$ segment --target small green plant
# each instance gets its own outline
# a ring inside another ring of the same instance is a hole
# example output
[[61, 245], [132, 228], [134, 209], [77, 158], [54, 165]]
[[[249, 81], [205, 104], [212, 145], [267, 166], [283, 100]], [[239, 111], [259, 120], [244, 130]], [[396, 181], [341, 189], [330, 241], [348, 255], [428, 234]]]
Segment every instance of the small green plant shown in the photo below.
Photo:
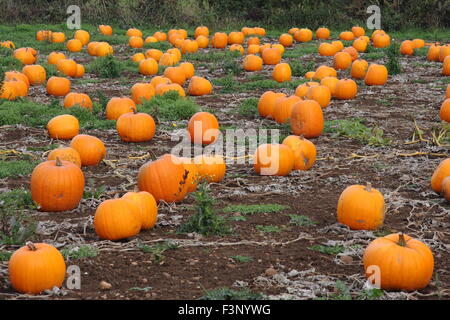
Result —
[[299, 226], [309, 226], [317, 224], [318, 223], [312, 220], [308, 217], [303, 215], [291, 214], [289, 214], [290, 220], [290, 224], [293, 224]]
[[160, 262], [165, 259], [164, 253], [169, 250], [173, 250], [178, 248], [179, 247], [177, 244], [170, 241], [166, 241], [162, 243], [155, 243], [157, 244], [151, 246], [144, 244], [140, 241], [138, 241], [136, 246], [143, 252], [152, 254], [153, 258], [156, 262]]
[[223, 209], [223, 212], [228, 213], [233, 213], [237, 212], [246, 215], [250, 215], [258, 213], [275, 213], [283, 211], [289, 208], [289, 206], [276, 204], [259, 204], [249, 205], [239, 204], [237, 205], [229, 205]]
[[6, 178], [8, 177], [12, 178], [16, 178], [22, 176], [26, 176], [30, 175], [35, 167], [38, 163], [38, 162], [22, 160], [18, 160], [4, 161], [0, 160], [0, 179]]
[[275, 225], [256, 225], [256, 229], [261, 232], [266, 233], [277, 233], [282, 231], [281, 228]]
[[315, 69], [314, 66], [314, 62], [312, 61], [306, 62], [306, 63], [298, 61], [294, 61], [290, 63], [292, 74], [293, 76], [300, 77], [304, 77], [307, 72], [312, 71]]
[[319, 245], [315, 245], [308, 248], [308, 249], [330, 255], [336, 255], [345, 251], [345, 249], [343, 246], [337, 245], [333, 246]]
[[151, 99], [143, 102], [140, 107], [140, 112], [146, 112], [150, 114], [157, 120], [168, 120], [166, 121], [184, 120], [188, 119], [194, 114], [199, 111], [199, 106], [195, 101], [188, 97], [180, 97], [177, 91], [170, 91], [162, 96], [155, 96]]
[[92, 258], [97, 256], [98, 252], [96, 248], [92, 246], [88, 245], [83, 245], [79, 247], [65, 248], [61, 250], [60, 251], [63, 256], [66, 260], [74, 260], [88, 258]]
[[150, 287], [133, 287], [128, 290], [135, 291], [148, 292], [152, 290], [154, 288]]
[[247, 118], [253, 119], [257, 117], [258, 115], [258, 105], [259, 99], [257, 98], [248, 98], [243, 101], [240, 105], [238, 110], [239, 114]]
[[180, 233], [189, 233], [194, 232], [205, 235], [223, 235], [230, 234], [232, 231], [231, 227], [227, 225], [226, 220], [221, 216], [215, 213], [213, 207], [216, 200], [210, 195], [210, 191], [207, 183], [203, 181], [197, 186], [197, 191], [193, 193], [195, 204], [194, 206], [195, 214], [189, 218], [189, 220], [180, 225], [177, 231]]
[[226, 287], [223, 287], [215, 289], [206, 291], [204, 295], [198, 299], [201, 300], [263, 300], [266, 298], [263, 294], [255, 293], [248, 289], [240, 290], [234, 290], [230, 288]]
[[375, 300], [380, 298], [384, 296], [384, 291], [380, 289], [376, 288], [371, 288], [373, 289], [366, 289], [361, 292], [358, 297], [358, 299], [363, 300]]
[[339, 280], [337, 280], [335, 286], [335, 292], [331, 295], [330, 299], [333, 300], [352, 300], [352, 295], [351, 297], [350, 291], [347, 285], [343, 282]]
[[[90, 187], [90, 190], [85, 190], [83, 196], [83, 198], [88, 199], [100, 199], [103, 194], [104, 194], [106, 190], [106, 186], [103, 185], [97, 188], [96, 188], [93, 186]], [[87, 183], [93, 185], [93, 182], [92, 180]]]
[[242, 74], [243, 70], [241, 64], [237, 61], [234, 59], [226, 59], [225, 61], [220, 64], [220, 66], [225, 73], [225, 74], [234, 75], [236, 76]]
[[232, 216], [228, 218], [229, 220], [234, 221], [247, 221], [247, 218], [244, 216]]
[[394, 75], [399, 74], [402, 72], [400, 64], [400, 46], [398, 43], [394, 42], [386, 51], [387, 60], [386, 67], [388, 70], [389, 75]]
[[103, 78], [115, 78], [119, 77], [122, 71], [123, 67], [121, 63], [111, 55], [107, 55], [109, 56], [95, 58], [95, 60], [86, 66], [86, 70], [91, 73], [93, 73]]
[[9, 260], [12, 255], [12, 253], [7, 251], [0, 251], [0, 262], [9, 261]]
[[238, 255], [230, 257], [237, 262], [242, 263], [247, 263], [253, 261], [253, 258], [252, 257]]

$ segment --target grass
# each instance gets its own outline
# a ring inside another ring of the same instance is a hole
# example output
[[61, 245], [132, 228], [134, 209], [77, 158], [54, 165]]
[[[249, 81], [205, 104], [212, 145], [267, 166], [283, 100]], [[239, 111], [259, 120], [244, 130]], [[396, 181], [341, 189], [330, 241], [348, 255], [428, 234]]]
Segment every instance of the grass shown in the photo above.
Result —
[[378, 128], [369, 128], [365, 126], [362, 122], [364, 120], [357, 118], [350, 118], [352, 119], [347, 119], [326, 121], [324, 131], [326, 133], [331, 133], [332, 137], [336, 137], [343, 136], [351, 139], [363, 144], [373, 145], [374, 146], [382, 146], [390, 144], [392, 142], [388, 139], [383, 137], [384, 133], [382, 129]]
[[163, 261], [165, 257], [164, 253], [169, 250], [173, 250], [178, 248], [178, 244], [168, 241], [166, 241], [162, 243], [155, 243], [157, 244], [151, 246], [143, 244], [142, 242], [138, 241], [137, 246], [142, 252], [152, 254], [153, 258], [155, 262], [159, 262]]
[[240, 290], [236, 290], [226, 287], [223, 287], [215, 289], [206, 291], [203, 296], [198, 299], [201, 300], [261, 300], [266, 299], [264, 295], [259, 293], [255, 293], [248, 289]]
[[63, 256], [66, 260], [75, 260], [88, 258], [92, 258], [97, 256], [98, 252], [96, 248], [92, 246], [88, 245], [83, 245], [79, 247], [65, 248], [60, 251]]
[[150, 114], [157, 120], [185, 120], [190, 118], [194, 114], [199, 111], [200, 107], [194, 100], [188, 97], [180, 97], [177, 91], [171, 91], [162, 96], [155, 96], [151, 99], [143, 102], [139, 108], [140, 112], [146, 112]]
[[391, 44], [391, 45], [386, 51], [387, 60], [386, 67], [388, 70], [389, 75], [393, 75], [400, 74], [402, 71], [400, 64], [400, 45], [395, 42]]
[[303, 215], [291, 214], [289, 214], [290, 220], [290, 222], [288, 223], [293, 224], [299, 226], [311, 226], [316, 224], [318, 223], [312, 220], [308, 217]]
[[289, 208], [289, 206], [282, 205], [276, 204], [260, 204], [248, 205], [240, 204], [238, 205], [229, 205], [223, 209], [223, 212], [228, 213], [240, 213], [246, 215], [251, 215], [259, 213], [275, 213], [283, 211]]
[[12, 252], [4, 251], [0, 251], [0, 262], [10, 261], [9, 260], [12, 255]]
[[306, 82], [306, 79], [297, 79], [287, 82], [282, 82], [280, 83], [274, 80], [270, 79], [257, 80], [244, 82], [238, 81], [229, 75], [221, 78], [212, 79], [212, 84], [215, 86], [219, 86], [217, 92], [223, 93], [244, 92], [251, 92], [257, 90], [272, 90], [285, 88], [288, 89], [295, 89], [299, 85]]
[[277, 233], [282, 231], [281, 228], [275, 225], [256, 225], [255, 229], [256, 228], [259, 231], [265, 233]]
[[293, 76], [300, 77], [304, 77], [307, 72], [315, 70], [313, 61], [311, 61], [307, 62], [295, 61], [290, 62], [290, 63], [292, 74]]
[[90, 190], [85, 190], [83, 194], [83, 198], [86, 199], [100, 199], [103, 194], [104, 194], [106, 190], [106, 186], [102, 185], [97, 188], [94, 186], [93, 187], [93, 182], [87, 183], [91, 184]]
[[86, 72], [93, 73], [102, 78], [116, 78], [120, 76], [124, 68], [123, 65], [124, 63], [118, 60], [111, 55], [107, 55], [109, 56], [95, 58], [92, 62], [86, 65]]
[[309, 247], [310, 250], [317, 251], [325, 254], [332, 255], [336, 255], [345, 251], [345, 248], [342, 246], [337, 245], [335, 246], [317, 245], [316, 245]]
[[34, 161], [18, 160], [14, 160], [6, 161], [0, 160], [0, 179], [7, 178], [7, 177], [12, 178], [17, 178], [21, 176], [26, 176], [30, 175], [35, 167], [39, 163]]
[[258, 105], [259, 99], [257, 98], [248, 98], [243, 101], [239, 106], [238, 113], [243, 116], [247, 118], [254, 119], [258, 116]]
[[307, 44], [302, 44], [292, 49], [287, 49], [284, 54], [282, 58], [298, 58], [308, 54], [317, 53], [318, 51], [318, 44], [314, 43], [311, 43]]
[[237, 255], [235, 256], [231, 256], [231, 258], [237, 262], [242, 263], [247, 263], [253, 261], [253, 258], [252, 257]]

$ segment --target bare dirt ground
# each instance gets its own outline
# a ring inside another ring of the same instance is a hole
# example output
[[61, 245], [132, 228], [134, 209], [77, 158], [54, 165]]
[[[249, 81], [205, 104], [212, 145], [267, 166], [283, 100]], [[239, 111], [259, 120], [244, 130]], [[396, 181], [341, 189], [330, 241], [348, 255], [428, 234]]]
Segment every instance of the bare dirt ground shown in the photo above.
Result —
[[[216, 212], [231, 204], [282, 204], [290, 207], [279, 213], [258, 213], [246, 216], [246, 221], [229, 221], [235, 232], [227, 237], [202, 237], [196, 234], [181, 235], [175, 232], [178, 225], [192, 213], [193, 200], [189, 198], [179, 204], [160, 204], [158, 224], [154, 229], [142, 232], [135, 238], [120, 242], [100, 241], [94, 231], [92, 223], [96, 208], [101, 201], [134, 189], [139, 167], [149, 160], [149, 149], [159, 156], [170, 151], [172, 146], [170, 124], [162, 125], [149, 143], [128, 144], [121, 141], [114, 130], [83, 130], [104, 140], [108, 153], [106, 160], [96, 167], [83, 168], [86, 179], [86, 190], [96, 190], [102, 186], [106, 188], [99, 198], [84, 199], [76, 210], [61, 213], [29, 212], [39, 222], [36, 240], [50, 242], [60, 248], [90, 245], [98, 249], [97, 257], [67, 261], [67, 265], [78, 265], [82, 271], [81, 290], [64, 290], [33, 297], [39, 299], [197, 299], [209, 290], [224, 286], [236, 289], [245, 288], [268, 295], [270, 299], [296, 299], [333, 298], [338, 280], [347, 286], [352, 297], [357, 298], [364, 289], [365, 278], [363, 274], [362, 255], [369, 242], [381, 235], [402, 231], [427, 243], [434, 253], [435, 265], [433, 279], [429, 286], [419, 292], [386, 292], [380, 299], [450, 299], [450, 205], [430, 189], [430, 178], [438, 163], [448, 156], [448, 148], [422, 141], [409, 144], [415, 131], [413, 118], [424, 132], [424, 137], [430, 140], [433, 129], [439, 126], [439, 108], [444, 96], [440, 65], [433, 63], [426, 64], [426, 57], [401, 58], [404, 73], [390, 78], [386, 87], [368, 87], [361, 85], [356, 99], [349, 101], [333, 101], [324, 112], [326, 120], [363, 118], [367, 127], [380, 127], [392, 143], [381, 147], [368, 146], [345, 137], [335, 137], [329, 132], [313, 140], [318, 150], [318, 161], [309, 172], [294, 172], [286, 177], [264, 177], [256, 175], [251, 165], [228, 165], [226, 178], [220, 183], [211, 185], [212, 193], [217, 200]], [[385, 225], [378, 232], [354, 231], [336, 223], [336, 205], [340, 194], [348, 185], [370, 183], [384, 194], [387, 207]], [[250, 93], [216, 94], [195, 99], [200, 106], [214, 111], [222, 126], [232, 125], [238, 128], [255, 128], [274, 125], [270, 120], [248, 120], [235, 111], [243, 99], [260, 96], [265, 90], [256, 90]], [[2, 127], [0, 131], [0, 150], [14, 149], [44, 160], [42, 152], [27, 151], [26, 147], [52, 144], [44, 128], [31, 128], [18, 125]], [[99, 88], [108, 96], [129, 94], [130, 86], [111, 79], [93, 84], [74, 84], [73, 91], [92, 93]], [[137, 246], [137, 242], [151, 245], [169, 240], [178, 243], [178, 248], [164, 252], [164, 259], [157, 260], [149, 253], [142, 252]], [[14, 293], [7, 279], [7, 261], [0, 264], [0, 299], [32, 298]], [[16, 179], [0, 179], [0, 191], [21, 188], [29, 189], [29, 176]], [[309, 249], [315, 245], [344, 246], [343, 252], [331, 255]], [[317, 224], [307, 226], [298, 226], [290, 223], [289, 214], [305, 215]], [[32, 100], [48, 102], [50, 98], [45, 93], [43, 87], [33, 88], [30, 94]], [[313, 60], [316, 67], [323, 63], [332, 64], [331, 59], [320, 57], [315, 53], [297, 59]], [[256, 229], [258, 225], [279, 227], [279, 232], [265, 233]], [[250, 262], [238, 262], [230, 257], [237, 255], [251, 257]], [[111, 283], [111, 289], [103, 290], [98, 286], [102, 280]], [[269, 78], [272, 67], [265, 65], [263, 73]], [[139, 81], [144, 77], [136, 76], [131, 83]], [[239, 79], [244, 80], [249, 74], [242, 74]], [[188, 121], [178, 121], [182, 128]], [[281, 90], [293, 94], [292, 90]]]

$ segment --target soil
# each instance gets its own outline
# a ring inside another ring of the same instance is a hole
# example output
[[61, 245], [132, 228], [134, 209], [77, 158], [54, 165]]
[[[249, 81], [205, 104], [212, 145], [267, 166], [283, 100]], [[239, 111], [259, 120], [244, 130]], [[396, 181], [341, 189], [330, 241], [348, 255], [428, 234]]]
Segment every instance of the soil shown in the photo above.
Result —
[[[81, 290], [69, 289], [64, 285], [62, 291], [45, 293], [33, 298], [44, 299], [197, 299], [210, 290], [225, 286], [236, 289], [245, 288], [267, 295], [272, 299], [298, 299], [333, 298], [338, 280], [345, 284], [353, 298], [361, 297], [365, 282], [362, 259], [365, 247], [378, 236], [401, 231], [426, 243], [434, 252], [435, 268], [432, 281], [425, 289], [414, 292], [385, 292], [381, 299], [450, 299], [450, 204], [430, 190], [430, 177], [440, 161], [449, 156], [448, 146], [439, 146], [431, 140], [431, 132], [439, 127], [439, 108], [445, 96], [440, 63], [428, 63], [418, 68], [415, 63], [425, 63], [426, 56], [401, 57], [403, 73], [391, 77], [386, 86], [368, 87], [360, 83], [358, 97], [350, 101], [334, 101], [324, 111], [326, 120], [362, 118], [367, 126], [381, 128], [391, 143], [380, 147], [369, 146], [347, 138], [326, 133], [314, 140], [319, 158], [311, 171], [291, 173], [288, 177], [265, 177], [256, 175], [251, 164], [242, 165], [228, 164], [226, 178], [220, 183], [210, 185], [217, 212], [227, 218], [234, 231], [231, 235], [203, 237], [197, 234], [177, 234], [176, 228], [193, 213], [193, 201], [191, 197], [178, 204], [159, 204], [158, 226], [133, 238], [117, 242], [101, 241], [95, 233], [92, 222], [96, 207], [103, 200], [119, 196], [136, 187], [137, 172], [142, 164], [150, 160], [149, 149], [158, 156], [169, 152], [176, 142], [171, 141], [170, 123], [163, 123], [152, 140], [146, 143], [128, 144], [121, 141], [114, 130], [83, 130], [103, 140], [108, 150], [107, 160], [95, 167], [82, 168], [86, 179], [86, 191], [104, 190], [98, 198], [83, 199], [78, 208], [70, 212], [50, 213], [31, 211], [31, 216], [39, 222], [38, 233], [33, 240], [49, 242], [61, 249], [88, 245], [97, 248], [98, 256], [67, 261], [67, 265], [78, 265], [81, 271]], [[336, 206], [340, 194], [348, 185], [370, 183], [384, 195], [387, 209], [384, 225], [379, 231], [352, 231], [336, 222]], [[222, 125], [233, 125], [240, 129], [274, 125], [270, 120], [260, 119], [248, 120], [235, 111], [243, 99], [260, 96], [264, 90], [242, 93], [222, 94], [216, 86], [214, 95], [194, 98], [201, 107], [214, 112]], [[41, 151], [27, 151], [27, 147], [42, 147], [56, 142], [50, 140], [44, 128], [30, 128], [18, 125], [0, 127], [0, 150], [16, 150], [44, 160], [46, 155]], [[275, 204], [288, 206], [279, 213], [259, 213], [245, 216], [246, 221], [233, 221], [229, 218], [237, 214], [223, 214], [222, 209], [231, 204]], [[96, 90], [103, 90], [107, 96], [128, 95], [131, 85], [104, 78], [101, 83], [85, 84], [74, 82], [74, 89], [93, 95]], [[0, 299], [25, 299], [31, 297], [13, 292], [7, 276], [7, 262], [0, 262]], [[178, 248], [165, 251], [161, 260], [139, 249], [137, 242], [152, 245], [169, 240], [178, 243]], [[29, 177], [0, 179], [0, 191], [20, 188], [29, 189]], [[341, 245], [345, 251], [338, 254], [325, 254], [312, 249], [316, 245]], [[48, 102], [53, 99], [46, 95], [43, 86], [30, 90], [30, 100]], [[304, 215], [316, 223], [307, 227], [291, 224], [289, 214]], [[324, 63], [331, 65], [333, 60], [311, 54], [300, 58], [316, 62], [316, 67]], [[428, 141], [411, 141], [415, 130], [413, 118]], [[280, 232], [264, 233], [255, 228], [261, 226], [278, 226]], [[252, 257], [250, 262], [237, 262], [232, 256]], [[0, 246], [1, 250], [13, 251], [19, 246]], [[264, 73], [269, 79], [272, 66], [264, 66]], [[108, 290], [100, 287], [102, 280], [112, 285]], [[133, 81], [141, 81], [149, 78], [133, 75]], [[244, 81], [250, 76], [244, 72], [237, 80]], [[178, 127], [186, 126], [187, 121], [178, 121]], [[207, 75], [207, 69], [201, 68], [200, 75]], [[416, 79], [425, 79], [425, 83], [416, 83]], [[390, 104], [380, 103], [382, 99], [388, 99]], [[116, 51], [131, 56], [127, 50]], [[86, 78], [95, 78], [94, 74], [86, 74]]]

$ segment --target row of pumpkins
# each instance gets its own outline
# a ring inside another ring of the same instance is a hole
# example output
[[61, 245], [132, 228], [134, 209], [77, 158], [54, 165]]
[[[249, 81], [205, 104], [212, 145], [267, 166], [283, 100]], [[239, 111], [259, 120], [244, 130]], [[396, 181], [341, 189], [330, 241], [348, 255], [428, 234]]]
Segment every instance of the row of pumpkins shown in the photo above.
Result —
[[[336, 69], [346, 69], [357, 62], [354, 51], [343, 46], [333, 54], [335, 68], [323, 66], [306, 76], [319, 82], [300, 85], [293, 96], [287, 97], [283, 94], [268, 91], [261, 96], [258, 107], [261, 116], [283, 122], [290, 118], [294, 135], [288, 137], [280, 144], [265, 144], [258, 147], [254, 156], [254, 170], [261, 175], [287, 175], [293, 170], [308, 170], [315, 164], [316, 148], [307, 138], [319, 137], [323, 128], [323, 108], [327, 107], [332, 96], [341, 99], [353, 99], [357, 93], [357, 84], [351, 79], [336, 79]], [[138, 186], [140, 191], [126, 193], [123, 197], [102, 202], [96, 210], [94, 221], [95, 230], [101, 239], [117, 240], [134, 236], [141, 230], [152, 228], [157, 221], [157, 203], [161, 201], [172, 202], [182, 201], [188, 193], [194, 191], [199, 180], [219, 182], [225, 177], [226, 167], [224, 159], [219, 156], [204, 156], [188, 159], [167, 154], [143, 165], [138, 172]], [[106, 149], [102, 141], [96, 137], [79, 133], [78, 119], [70, 115], [61, 115], [50, 120], [47, 126], [49, 134], [54, 139], [71, 140], [70, 147], [53, 150], [48, 156], [48, 161], [39, 164], [32, 173], [31, 184], [32, 197], [42, 211], [59, 211], [72, 210], [78, 206], [84, 190], [84, 175], [80, 167], [99, 164], [106, 155]], [[371, 265], [378, 265], [382, 271], [381, 284], [383, 289], [404, 290], [416, 290], [425, 287], [430, 281], [433, 271], [433, 256], [430, 249], [423, 243], [402, 234], [393, 234], [373, 241], [365, 251], [364, 264], [366, 272]], [[13, 286], [19, 292], [39, 293], [54, 286], [61, 286], [65, 273], [64, 260], [57, 249], [47, 244], [36, 244], [28, 243], [11, 256], [9, 268], [10, 279]], [[116, 97], [110, 100], [106, 109], [106, 117], [117, 121], [119, 136], [126, 142], [147, 141], [153, 137], [156, 125], [150, 115], [137, 112], [136, 105], [151, 97], [161, 83], [181, 85], [166, 75], [153, 77], [149, 84], [136, 84], [132, 90], [132, 98]], [[373, 230], [381, 226], [384, 220], [384, 197], [368, 183], [366, 186], [350, 186], [342, 193], [338, 203], [337, 220], [356, 230]], [[294, 28], [281, 36], [279, 45], [265, 44], [266, 48], [261, 52], [255, 39], [247, 48], [252, 56], [262, 55], [262, 63], [279, 65], [282, 48], [292, 45], [291, 37], [300, 42], [312, 41], [311, 30]], [[190, 119], [187, 130], [193, 143], [205, 145], [216, 142], [219, 132], [219, 122], [213, 114], [206, 112], [199, 112]], [[450, 159], [446, 159], [438, 168], [432, 178], [433, 190], [439, 192], [450, 178]], [[371, 81], [367, 75], [374, 73], [375, 85], [384, 85], [387, 79], [387, 71], [384, 66], [368, 66], [360, 69], [359, 79], [366, 78], [366, 83]], [[242, 53], [240, 46], [242, 36], [237, 32], [226, 37], [219, 35], [212, 39], [212, 46], [225, 48], [232, 38], [230, 46]], [[64, 106], [70, 107], [76, 104], [91, 109], [93, 104], [87, 95], [66, 92]], [[167, 33], [172, 44], [181, 46], [183, 53], [188, 52], [187, 33], [179, 30]], [[391, 39], [386, 33], [379, 31], [371, 38], [375, 47], [386, 47]], [[364, 37], [363, 28], [355, 27], [352, 31], [341, 33], [340, 38], [347, 41]], [[264, 36], [266, 31], [261, 28], [243, 28], [244, 37], [253, 35]], [[420, 260], [421, 266], [404, 274], [405, 261]], [[138, 29], [130, 29], [127, 33], [130, 38], [129, 44], [141, 42], [131, 37], [143, 37]], [[46, 271], [28, 268], [31, 262], [39, 256]], [[315, 34], [318, 39], [329, 39], [329, 30], [321, 27]], [[196, 31], [196, 42], [199, 37], [208, 37], [209, 29], [200, 26]], [[147, 59], [158, 60], [148, 55], [156, 53], [152, 52], [132, 57], [140, 63]], [[403, 263], [391, 264], [386, 258], [385, 249]], [[158, 41], [166, 41], [167, 35], [161, 31], [151, 36]], [[102, 34], [112, 34], [112, 28], [100, 26]], [[43, 40], [53, 39], [53, 33], [44, 32]], [[19, 81], [20, 76], [17, 72], [11, 76], [13, 81]], [[352, 77], [358, 68], [352, 66]], [[50, 262], [53, 266], [50, 273], [47, 268]], [[151, 37], [145, 42], [156, 42]], [[174, 51], [163, 54], [177, 55]], [[33, 84], [28, 75], [24, 72], [26, 78]], [[193, 66], [187, 65], [192, 74]], [[112, 53], [112, 48], [104, 51]]]

